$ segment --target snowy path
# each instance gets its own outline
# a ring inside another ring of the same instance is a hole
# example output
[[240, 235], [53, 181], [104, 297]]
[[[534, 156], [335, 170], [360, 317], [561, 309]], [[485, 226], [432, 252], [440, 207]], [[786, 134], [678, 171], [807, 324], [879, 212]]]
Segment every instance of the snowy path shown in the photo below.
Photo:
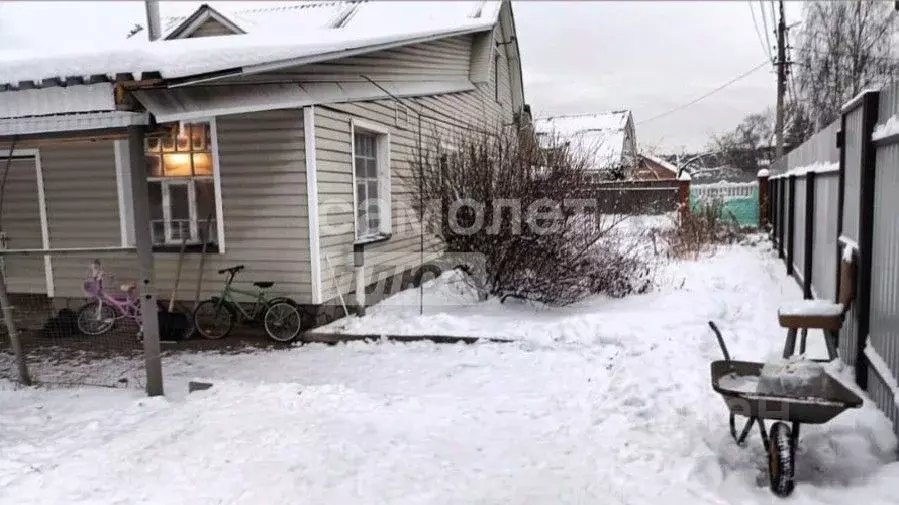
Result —
[[[756, 481], [765, 460], [756, 434], [745, 449], [736, 448], [728, 436], [725, 406], [709, 385], [708, 363], [721, 355], [705, 321], [718, 320], [735, 358], [764, 359], [777, 354], [783, 337], [774, 316], [778, 303], [799, 298], [799, 290], [764, 248], [735, 247], [706, 262], [673, 265], [667, 273], [669, 286], [651, 294], [614, 301], [595, 301], [564, 310], [537, 310], [525, 306], [452, 308], [420, 318], [398, 308], [375, 310], [368, 323], [372, 332], [402, 316], [403, 327], [458, 328], [474, 324], [523, 339], [519, 343], [442, 346], [429, 343], [317, 346], [248, 355], [188, 354], [166, 360], [168, 399], [147, 399], [122, 390], [0, 390], [0, 502], [20, 505], [41, 503], [340, 504], [669, 504], [781, 503]], [[894, 458], [896, 443], [887, 420], [868, 404], [863, 409], [847, 412], [823, 427], [804, 427], [794, 504], [899, 503], [899, 463], [884, 463]], [[185, 397], [186, 381], [197, 376], [217, 380], [213, 390]], [[463, 320], [474, 311], [475, 323]]]

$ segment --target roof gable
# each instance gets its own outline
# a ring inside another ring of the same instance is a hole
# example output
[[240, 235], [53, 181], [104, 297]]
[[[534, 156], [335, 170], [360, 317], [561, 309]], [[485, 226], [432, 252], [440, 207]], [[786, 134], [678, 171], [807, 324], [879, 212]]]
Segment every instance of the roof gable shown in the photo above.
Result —
[[[246, 33], [233, 21], [208, 5], [203, 4], [192, 14], [183, 19], [180, 23], [168, 22], [166, 34], [163, 38], [169, 40], [181, 38], [189, 38], [195, 36], [203, 36], [233, 34], [241, 34]], [[200, 35], [204, 30], [207, 30], [206, 34]]]
[[630, 110], [620, 110], [603, 113], [548, 117], [534, 120], [534, 128], [541, 146], [550, 147], [559, 142], [567, 143], [575, 150], [591, 158], [596, 168], [602, 168], [619, 165], [623, 162], [623, 157], [629, 149], [625, 144], [628, 142], [632, 122]]

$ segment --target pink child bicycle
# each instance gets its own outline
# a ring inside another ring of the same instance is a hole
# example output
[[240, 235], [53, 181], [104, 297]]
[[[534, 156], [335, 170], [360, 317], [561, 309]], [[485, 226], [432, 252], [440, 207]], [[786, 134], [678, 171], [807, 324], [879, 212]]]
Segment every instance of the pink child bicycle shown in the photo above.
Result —
[[139, 300], [135, 294], [136, 286], [134, 282], [121, 285], [122, 295], [110, 295], [105, 292], [103, 287], [104, 273], [98, 261], [94, 261], [91, 266], [91, 275], [84, 283], [83, 288], [85, 293], [93, 299], [81, 307], [77, 313], [77, 327], [84, 335], [95, 336], [102, 335], [110, 331], [118, 321], [125, 319], [132, 320], [138, 327], [138, 338], [142, 336], [141, 314]]

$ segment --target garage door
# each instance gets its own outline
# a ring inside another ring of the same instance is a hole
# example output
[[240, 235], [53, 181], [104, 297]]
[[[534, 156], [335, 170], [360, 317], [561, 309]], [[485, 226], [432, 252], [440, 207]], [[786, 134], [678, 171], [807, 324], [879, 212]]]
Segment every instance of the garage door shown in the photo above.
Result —
[[[35, 156], [15, 156], [11, 158], [0, 157], [0, 248], [9, 249], [27, 249], [43, 247], [37, 163]], [[12, 256], [2, 257], [2, 268], [6, 276], [8, 293], [24, 293], [47, 294], [47, 286], [43, 256]]]

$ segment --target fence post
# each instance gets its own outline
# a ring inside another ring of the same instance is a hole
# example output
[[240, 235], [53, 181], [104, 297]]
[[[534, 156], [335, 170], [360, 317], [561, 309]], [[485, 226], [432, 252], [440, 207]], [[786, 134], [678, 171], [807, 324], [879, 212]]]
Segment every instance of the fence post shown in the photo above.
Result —
[[791, 173], [788, 178], [788, 192], [790, 209], [786, 232], [787, 232], [786, 269], [788, 275], [794, 274], [794, 265], [793, 265], [795, 245], [795, 212], [796, 208], [795, 203], [796, 175]]
[[769, 235], [776, 245], [777, 227], [778, 227], [777, 214], [777, 202], [779, 199], [777, 180], [769, 178], [768, 180], [769, 192], [769, 204], [768, 215], [771, 222], [770, 234]]
[[682, 222], [688, 217], [690, 210], [690, 190], [691, 178], [690, 174], [685, 171], [684, 170], [678, 178], [678, 204], [680, 213], [680, 217]]
[[807, 300], [813, 298], [812, 293], [813, 260], [814, 242], [815, 187], [816, 173], [810, 170], [806, 175], [806, 203], [805, 207], [806, 217], [804, 225], [805, 229], [804, 259], [803, 274], [803, 286], [804, 296]]
[[778, 236], [777, 240], [778, 250], [778, 259], [785, 259], [785, 249], [784, 245], [785, 229], [785, 219], [787, 200], [789, 195], [786, 187], [787, 179], [782, 176], [778, 178], [779, 209], [778, 210]]
[[875, 146], [871, 136], [877, 121], [879, 102], [879, 92], [869, 92], [863, 98], [860, 177], [859, 214], [859, 253], [858, 288], [856, 308], [858, 322], [855, 377], [858, 385], [863, 389], [867, 389], [868, 366], [864, 351], [868, 337], [870, 318], [874, 201], [876, 162]]
[[144, 159], [144, 140], [147, 127], [134, 125], [128, 127], [128, 146], [130, 153], [131, 193], [133, 201], [133, 220], [135, 232], [135, 242], [139, 267], [140, 283], [139, 290], [140, 296], [141, 324], [146, 372], [146, 388], [148, 396], [159, 396], [164, 394], [159, 335], [159, 323], [157, 313], [154, 262], [148, 198], [146, 166]]
[[758, 186], [759, 223], [760, 230], [767, 227], [769, 223], [769, 186], [768, 182], [769, 178], [769, 171], [766, 169], [762, 169], [757, 172]]

